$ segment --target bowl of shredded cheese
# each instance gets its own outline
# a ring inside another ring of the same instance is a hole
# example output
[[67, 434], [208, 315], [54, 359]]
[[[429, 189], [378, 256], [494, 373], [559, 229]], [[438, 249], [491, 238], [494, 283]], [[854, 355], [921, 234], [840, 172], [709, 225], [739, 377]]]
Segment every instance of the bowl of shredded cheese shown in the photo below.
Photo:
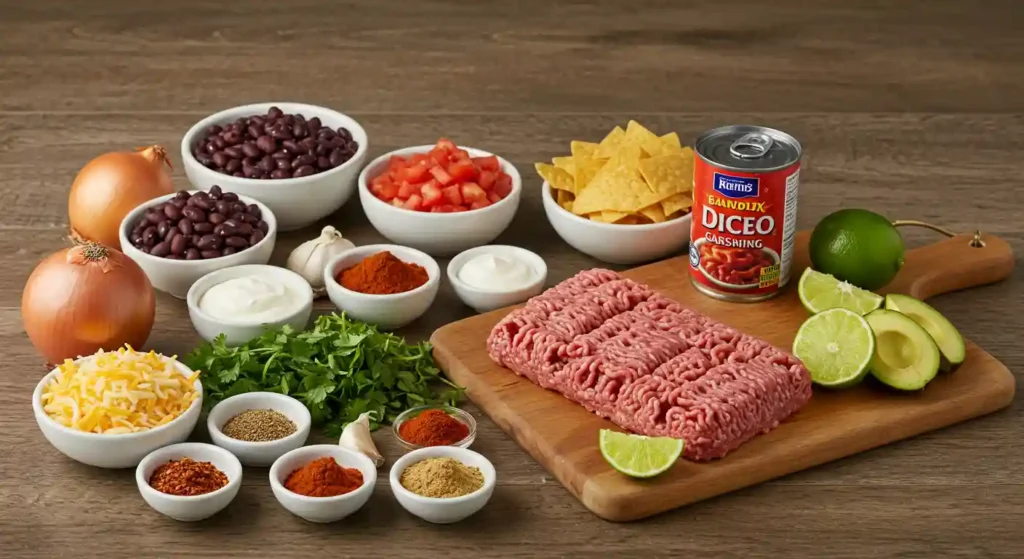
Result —
[[202, 389], [198, 371], [194, 372], [176, 359], [151, 352], [140, 352], [126, 346], [115, 351], [100, 351], [91, 356], [65, 361], [42, 379], [33, 393], [33, 409], [36, 420], [44, 436], [55, 448], [74, 460], [97, 467], [110, 468], [134, 467], [149, 453], [157, 448], [183, 441], [189, 437], [200, 416], [202, 403]]

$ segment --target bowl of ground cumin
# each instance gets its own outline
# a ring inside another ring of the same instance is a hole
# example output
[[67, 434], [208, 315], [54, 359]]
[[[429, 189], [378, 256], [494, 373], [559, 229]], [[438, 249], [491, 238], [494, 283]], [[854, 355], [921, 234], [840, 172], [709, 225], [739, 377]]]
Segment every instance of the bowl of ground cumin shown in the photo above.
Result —
[[390, 472], [389, 481], [394, 495], [403, 508], [412, 514], [431, 523], [446, 524], [460, 521], [480, 511], [490, 499], [496, 483], [496, 472], [491, 462], [479, 453], [463, 448], [451, 446], [433, 446], [412, 451], [397, 460]]
[[207, 428], [213, 443], [232, 452], [245, 467], [268, 467], [280, 456], [305, 444], [311, 428], [311, 415], [306, 405], [291, 396], [270, 392], [249, 392], [227, 398], [213, 407], [207, 418]]
[[343, 252], [327, 263], [324, 272], [324, 281], [329, 298], [339, 310], [344, 311], [351, 318], [376, 325], [383, 330], [397, 329], [415, 320], [425, 313], [436, 297], [440, 284], [440, 268], [433, 258], [422, 251], [397, 245], [380, 244], [356, 247]]
[[376, 467], [370, 459], [359, 453], [332, 444], [323, 444], [302, 447], [284, 454], [270, 468], [269, 477], [272, 490], [279, 503], [288, 511], [310, 522], [327, 523], [340, 520], [358, 511], [368, 500], [372, 494], [377, 477]]
[[217, 513], [229, 505], [241, 488], [242, 466], [235, 456], [226, 450], [217, 446], [203, 443], [180, 443], [163, 447], [152, 452], [143, 459], [136, 468], [136, 481], [143, 499], [155, 510], [176, 520], [189, 522], [203, 520]]

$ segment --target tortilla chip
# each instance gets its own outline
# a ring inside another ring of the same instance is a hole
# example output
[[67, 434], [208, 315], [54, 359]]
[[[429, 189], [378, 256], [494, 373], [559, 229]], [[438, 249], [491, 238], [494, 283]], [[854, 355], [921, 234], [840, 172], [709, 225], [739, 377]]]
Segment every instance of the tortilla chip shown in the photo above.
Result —
[[687, 213], [693, 204], [693, 200], [689, 193], [680, 193], [672, 196], [661, 201], [660, 204], [665, 215], [671, 219], [671, 216], [680, 212]]
[[668, 149], [677, 151], [682, 149], [681, 143], [678, 136], [676, 132], [671, 132], [660, 137], [661, 143]]
[[577, 195], [583, 191], [605, 164], [608, 160], [594, 158], [583, 156], [574, 157], [574, 191]]
[[568, 201], [566, 202], [558, 204], [564, 209], [567, 211], [572, 212], [573, 210], [573, 201]]
[[635, 213], [640, 209], [658, 202], [667, 196], [659, 196], [652, 192], [644, 180], [639, 169], [641, 148], [635, 146], [623, 146], [599, 171], [583, 191], [578, 194], [574, 208], [574, 214], [583, 215], [603, 211], [611, 211]]
[[574, 177], [563, 169], [544, 163], [536, 163], [535, 167], [539, 175], [547, 181], [549, 185], [557, 190], [562, 190], [574, 192]]
[[595, 143], [582, 141], [572, 141], [570, 145], [571, 147], [571, 153], [573, 157], [594, 157], [599, 145]]
[[570, 203], [574, 201], [575, 197], [572, 193], [564, 190], [559, 190], [555, 190], [557, 204], [564, 206], [565, 208], [565, 203]]
[[658, 156], [676, 152], [670, 146], [666, 146], [658, 136], [635, 121], [631, 120], [627, 126], [625, 135], [622, 141], [622, 145], [635, 145], [639, 147], [643, 150], [642, 158]]
[[693, 152], [689, 148], [672, 154], [653, 156], [648, 159], [641, 160], [638, 164], [644, 179], [654, 193], [660, 196], [659, 201], [676, 194], [692, 191], [694, 167]]
[[625, 131], [620, 127], [616, 126], [600, 143], [594, 154], [595, 157], [610, 158], [616, 153], [625, 135]]
[[623, 212], [605, 211], [600, 212], [595, 212], [588, 215], [591, 220], [606, 223], [615, 223], [630, 216], [631, 214]]
[[639, 210], [639, 213], [654, 223], [661, 223], [667, 220], [667, 218], [660, 203], [658, 203]]
[[564, 156], [560, 157], [554, 157], [552, 160], [553, 165], [557, 168], [564, 170], [571, 175], [574, 174], [574, 157], [568, 156]]

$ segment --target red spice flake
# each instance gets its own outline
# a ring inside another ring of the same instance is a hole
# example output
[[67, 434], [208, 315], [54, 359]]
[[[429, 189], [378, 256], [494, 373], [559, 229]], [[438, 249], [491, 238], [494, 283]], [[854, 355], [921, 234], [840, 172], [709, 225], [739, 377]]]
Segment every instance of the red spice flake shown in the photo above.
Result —
[[399, 428], [399, 434], [405, 441], [420, 446], [446, 446], [453, 445], [466, 438], [470, 434], [469, 427], [459, 420], [454, 418], [441, 409], [429, 409], [409, 420], [402, 423]]
[[288, 490], [301, 495], [313, 497], [330, 497], [345, 494], [355, 490], [363, 485], [364, 479], [360, 470], [340, 466], [333, 457], [321, 457], [302, 467], [290, 473], [286, 479], [284, 485]]
[[336, 278], [339, 284], [350, 290], [367, 294], [395, 294], [410, 291], [427, 283], [429, 276], [424, 268], [414, 263], [407, 263], [394, 256], [391, 252], [383, 251], [366, 258], [355, 265], [342, 271]]
[[194, 496], [213, 492], [227, 485], [228, 477], [210, 462], [198, 462], [186, 457], [180, 460], [172, 460], [158, 467], [151, 476], [149, 480], [150, 486], [159, 491], [167, 494], [179, 496]]

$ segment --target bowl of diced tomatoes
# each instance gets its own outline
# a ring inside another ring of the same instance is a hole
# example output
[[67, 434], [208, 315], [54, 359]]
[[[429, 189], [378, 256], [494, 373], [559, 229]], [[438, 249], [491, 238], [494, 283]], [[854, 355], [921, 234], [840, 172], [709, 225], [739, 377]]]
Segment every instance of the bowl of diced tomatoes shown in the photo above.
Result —
[[376, 158], [365, 167], [359, 177], [359, 195], [362, 206], [370, 222], [384, 237], [397, 244], [413, 247], [434, 256], [449, 256], [470, 248], [491, 243], [508, 227], [518, 208], [522, 190], [521, 175], [509, 161], [488, 152], [473, 148], [456, 146], [451, 140], [441, 139], [434, 145], [416, 146], [393, 151]]

